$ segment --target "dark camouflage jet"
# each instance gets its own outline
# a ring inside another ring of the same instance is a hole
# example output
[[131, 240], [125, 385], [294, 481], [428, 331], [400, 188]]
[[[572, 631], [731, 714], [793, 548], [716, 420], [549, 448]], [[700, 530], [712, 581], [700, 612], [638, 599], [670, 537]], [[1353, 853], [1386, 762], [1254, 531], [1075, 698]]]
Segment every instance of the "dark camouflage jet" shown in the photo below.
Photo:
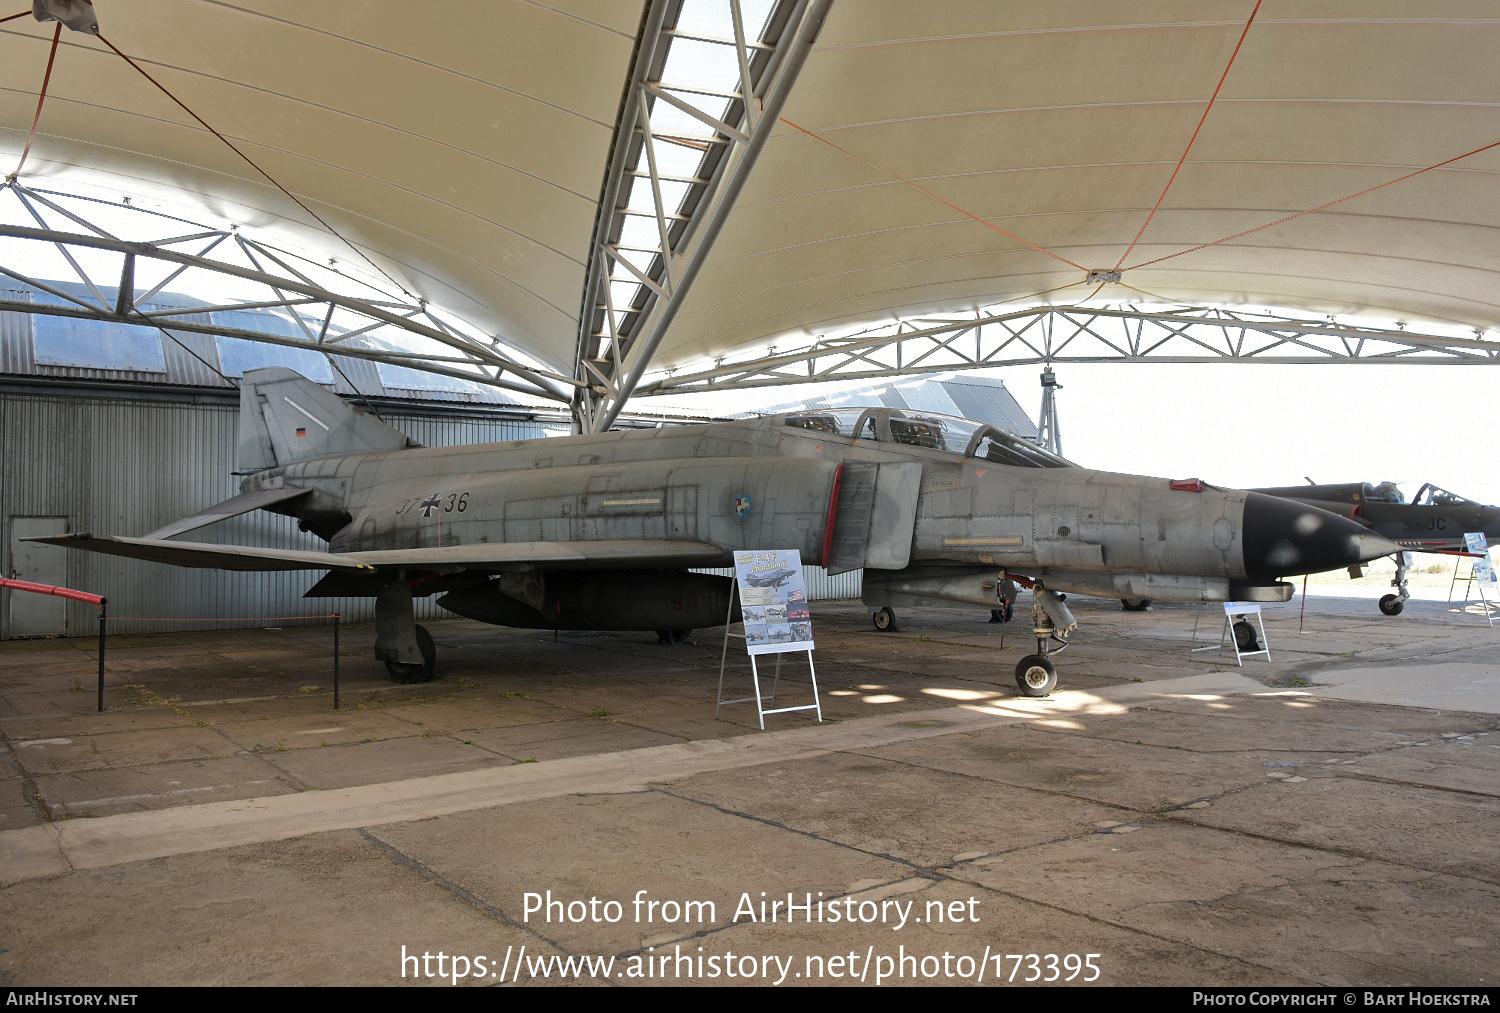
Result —
[[[1254, 490], [1259, 493], [1290, 499], [1347, 516], [1406, 550], [1394, 554], [1396, 573], [1392, 586], [1398, 590], [1381, 598], [1378, 606], [1385, 615], [1400, 614], [1409, 595], [1406, 584], [1407, 552], [1452, 553], [1466, 551], [1465, 533], [1483, 532], [1492, 546], [1500, 537], [1500, 508], [1483, 505], [1428, 483], [1421, 486], [1409, 504], [1394, 482], [1378, 483], [1315, 484]], [[1351, 567], [1351, 575], [1357, 576], [1356, 567]]]
[[[1034, 589], [1033, 626], [1039, 649], [1016, 666], [1022, 692], [1045, 696], [1057, 681], [1047, 642], [1063, 643], [1077, 624], [1057, 593], [1195, 601], [1287, 601], [1293, 588], [1280, 578], [1355, 564], [1395, 552], [1397, 546], [1344, 517], [1264, 494], [1079, 468], [991, 425], [885, 408], [816, 411], [730, 422], [427, 449], [288, 369], [247, 372], [241, 387], [239, 472], [249, 472], [238, 496], [142, 537], [66, 535], [40, 541], [184, 566], [252, 570], [327, 570], [308, 596], [370, 596], [376, 600], [376, 654], [399, 682], [431, 679], [436, 654], [430, 637], [413, 619], [413, 595], [435, 595], [446, 610], [488, 623], [539, 629], [680, 631], [722, 625], [730, 609], [731, 579], [688, 570], [732, 566], [734, 550], [793, 549], [835, 573], [864, 568], [863, 596], [881, 628], [893, 626], [895, 608], [962, 602], [994, 606], [998, 589], [1018, 581]], [[289, 515], [328, 543], [327, 552], [174, 541], [177, 535], [256, 508]]]

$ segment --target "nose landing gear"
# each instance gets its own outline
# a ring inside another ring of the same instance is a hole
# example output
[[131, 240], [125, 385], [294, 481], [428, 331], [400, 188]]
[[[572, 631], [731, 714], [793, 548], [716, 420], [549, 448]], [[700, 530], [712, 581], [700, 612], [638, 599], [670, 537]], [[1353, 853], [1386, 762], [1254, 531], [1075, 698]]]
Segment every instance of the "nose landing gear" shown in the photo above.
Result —
[[1384, 595], [1379, 601], [1379, 608], [1382, 613], [1388, 616], [1398, 615], [1403, 611], [1406, 600], [1410, 597], [1407, 587], [1406, 573], [1408, 562], [1408, 553], [1402, 552], [1394, 555], [1396, 573], [1391, 585], [1397, 589], [1397, 593]]
[[[1039, 583], [1034, 587], [1033, 612], [1033, 630], [1037, 643], [1037, 653], [1022, 658], [1015, 668], [1016, 683], [1024, 696], [1047, 697], [1057, 686], [1057, 673], [1054, 663], [1050, 660], [1049, 653], [1059, 653], [1069, 645], [1066, 637], [1078, 624], [1059, 595], [1044, 588]], [[1060, 645], [1054, 650], [1050, 648], [1053, 643]]]

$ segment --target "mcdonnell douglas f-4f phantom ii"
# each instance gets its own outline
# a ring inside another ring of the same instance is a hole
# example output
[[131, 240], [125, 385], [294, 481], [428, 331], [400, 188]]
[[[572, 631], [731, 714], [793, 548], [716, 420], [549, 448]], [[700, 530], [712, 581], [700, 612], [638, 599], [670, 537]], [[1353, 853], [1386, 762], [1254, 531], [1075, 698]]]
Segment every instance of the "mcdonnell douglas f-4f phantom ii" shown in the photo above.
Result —
[[[1392, 481], [1375, 484], [1366, 483], [1322, 484], [1254, 490], [1261, 493], [1290, 499], [1346, 516], [1406, 550], [1394, 554], [1396, 573], [1391, 585], [1398, 590], [1379, 599], [1380, 610], [1391, 617], [1400, 613], [1409, 597], [1406, 578], [1407, 560], [1405, 552], [1458, 553], [1466, 552], [1465, 533], [1483, 532], [1491, 544], [1500, 541], [1500, 507], [1483, 505], [1428, 483], [1421, 486], [1410, 504]], [[1357, 566], [1351, 566], [1351, 575], [1358, 576]]]
[[[731, 608], [731, 579], [688, 570], [732, 565], [734, 550], [793, 549], [835, 573], [864, 568], [863, 600], [889, 622], [892, 608], [960, 602], [994, 606], [999, 585], [1012, 581], [1033, 587], [1037, 652], [1017, 665], [1017, 682], [1027, 695], [1046, 695], [1057, 681], [1046, 647], [1078, 625], [1057, 593], [1172, 600], [1288, 600], [1293, 587], [1280, 577], [1347, 566], [1395, 552], [1398, 547], [1346, 518], [1262, 494], [1079, 468], [991, 425], [883, 408], [813, 411], [720, 423], [428, 449], [288, 369], [248, 371], [241, 387], [239, 470], [247, 473], [238, 496], [139, 538], [82, 534], [36, 539], [64, 546], [185, 566], [249, 570], [328, 570], [307, 595], [376, 598], [376, 654], [399, 682], [431, 679], [435, 653], [430, 636], [414, 622], [413, 595], [438, 595], [441, 608], [479, 621], [527, 629], [678, 631], [722, 625]], [[174, 536], [256, 508], [289, 515], [329, 543], [327, 552], [174, 541]]]

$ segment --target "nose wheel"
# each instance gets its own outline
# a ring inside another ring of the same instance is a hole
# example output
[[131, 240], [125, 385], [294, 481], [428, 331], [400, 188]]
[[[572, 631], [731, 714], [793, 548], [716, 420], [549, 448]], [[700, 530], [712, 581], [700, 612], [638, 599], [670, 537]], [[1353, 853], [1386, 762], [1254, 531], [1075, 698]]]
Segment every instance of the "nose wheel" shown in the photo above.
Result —
[[1384, 595], [1379, 601], [1379, 609], [1384, 615], [1391, 616], [1399, 615], [1403, 611], [1405, 602], [1410, 596], [1407, 587], [1406, 573], [1407, 565], [1407, 554], [1403, 552], [1394, 555], [1396, 571], [1391, 585], [1397, 589], [1397, 593]]
[[1024, 657], [1018, 663], [1015, 670], [1017, 685], [1023, 694], [1030, 697], [1046, 697], [1055, 689], [1058, 677], [1055, 666], [1048, 657], [1038, 654]]

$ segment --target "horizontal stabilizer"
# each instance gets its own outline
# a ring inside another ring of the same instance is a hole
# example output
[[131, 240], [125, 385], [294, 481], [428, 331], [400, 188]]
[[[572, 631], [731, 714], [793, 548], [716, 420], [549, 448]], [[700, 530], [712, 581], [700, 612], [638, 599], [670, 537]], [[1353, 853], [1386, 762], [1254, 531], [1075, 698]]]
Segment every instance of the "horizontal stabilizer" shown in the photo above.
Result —
[[526, 563], [538, 568], [680, 568], [724, 565], [728, 554], [718, 546], [702, 542], [663, 540], [614, 540], [553, 542], [493, 543], [424, 548], [340, 553], [163, 540], [151, 538], [97, 537], [85, 533], [22, 539], [72, 548], [188, 567], [262, 571], [309, 569], [330, 569], [348, 572], [407, 569], [480, 570]]
[[311, 489], [285, 487], [278, 489], [264, 489], [243, 493], [190, 516], [182, 518], [143, 536], [147, 540], [165, 540], [228, 518], [307, 495]]

